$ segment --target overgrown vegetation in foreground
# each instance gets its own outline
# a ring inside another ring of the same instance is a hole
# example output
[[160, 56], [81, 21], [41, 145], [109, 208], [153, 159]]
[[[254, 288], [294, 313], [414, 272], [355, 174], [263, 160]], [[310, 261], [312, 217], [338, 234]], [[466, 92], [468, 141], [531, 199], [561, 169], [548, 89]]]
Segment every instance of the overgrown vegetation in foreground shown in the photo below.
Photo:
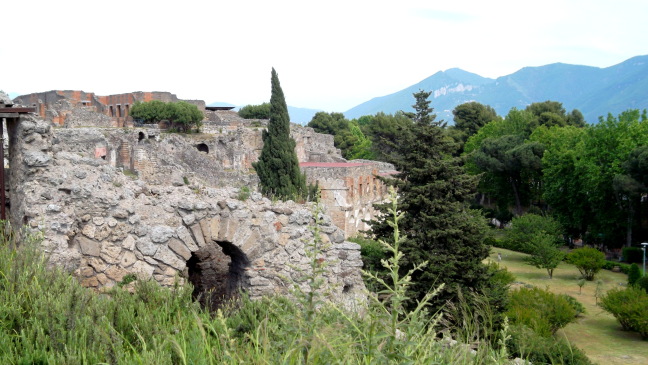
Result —
[[[389, 261], [392, 269], [391, 279], [379, 285], [388, 297], [384, 303], [374, 298], [362, 317], [348, 313], [328, 303], [316, 308], [317, 301], [308, 292], [294, 301], [281, 297], [267, 298], [257, 301], [243, 299], [234, 306], [214, 313], [205, 312], [191, 297], [192, 289], [188, 286], [177, 286], [171, 289], [160, 288], [155, 282], [139, 281], [133, 294], [117, 287], [102, 295], [81, 287], [73, 277], [63, 271], [46, 267], [46, 259], [35, 246], [24, 243], [16, 250], [13, 240], [4, 240], [0, 245], [0, 364], [34, 363], [63, 364], [87, 363], [132, 364], [289, 364], [296, 363], [329, 364], [337, 363], [354, 364], [408, 363], [415, 364], [503, 364], [508, 362], [505, 346], [499, 352], [485, 342], [470, 347], [459, 344], [451, 346], [434, 332], [432, 322], [439, 317], [426, 315], [423, 304], [414, 311], [404, 311], [403, 306], [405, 289], [409, 284], [409, 276], [399, 276], [397, 268], [401, 255], [396, 244], [390, 246], [395, 258]], [[499, 343], [505, 345], [507, 338], [505, 330], [501, 335]], [[318, 278], [307, 278], [315, 288]]]

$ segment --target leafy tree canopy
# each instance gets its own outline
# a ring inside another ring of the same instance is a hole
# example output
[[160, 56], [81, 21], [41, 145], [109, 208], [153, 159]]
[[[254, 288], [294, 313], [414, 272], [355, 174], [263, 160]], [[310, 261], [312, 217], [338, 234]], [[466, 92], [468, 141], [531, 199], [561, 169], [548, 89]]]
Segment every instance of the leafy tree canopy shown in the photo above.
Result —
[[493, 121], [502, 120], [500, 118], [492, 107], [476, 102], [469, 102], [457, 106], [453, 111], [454, 119], [454, 125], [453, 129], [457, 130], [457, 135], [458, 142], [463, 143], [471, 136], [475, 134], [485, 125]]
[[247, 105], [241, 108], [238, 113], [241, 118], [248, 119], [270, 119], [270, 103], [263, 103], [259, 105]]
[[166, 103], [156, 100], [146, 102], [138, 102], [134, 103], [130, 110], [131, 117], [151, 123], [157, 123], [164, 120], [171, 122], [173, 127], [178, 129], [184, 131], [193, 127], [200, 128], [204, 115], [196, 105], [182, 101]]

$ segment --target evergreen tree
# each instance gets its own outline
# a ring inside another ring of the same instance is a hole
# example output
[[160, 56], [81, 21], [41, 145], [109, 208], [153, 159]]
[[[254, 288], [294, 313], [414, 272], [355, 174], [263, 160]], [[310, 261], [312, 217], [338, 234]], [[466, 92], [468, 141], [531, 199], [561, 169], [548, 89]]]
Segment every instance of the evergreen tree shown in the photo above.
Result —
[[290, 124], [288, 111], [283, 92], [280, 85], [277, 73], [272, 68], [271, 85], [270, 116], [267, 130], [263, 131], [262, 137], [264, 144], [258, 162], [252, 164], [260, 178], [261, 192], [265, 195], [270, 195], [282, 199], [294, 199], [307, 193], [306, 188], [305, 176], [301, 173], [297, 156], [295, 150], [296, 143], [290, 135]]
[[[452, 155], [457, 147], [453, 140], [447, 135], [442, 121], [436, 121], [428, 102], [429, 92], [421, 91], [413, 95], [416, 99], [415, 112], [406, 114], [414, 122], [409, 126], [401, 128], [398, 140], [391, 146], [394, 150], [389, 156], [389, 162], [393, 163], [399, 172], [394, 179], [386, 179], [387, 184], [397, 186], [399, 197], [399, 207], [405, 214], [400, 225], [401, 232], [408, 237], [401, 247], [406, 257], [402, 268], [404, 273], [423, 261], [429, 262], [426, 270], [417, 272], [412, 276], [411, 297], [419, 301], [431, 289], [445, 282], [445, 290], [433, 299], [433, 310], [441, 309], [448, 301], [456, 302], [459, 290], [466, 293], [472, 290], [483, 293], [488, 290], [489, 274], [482, 261], [488, 254], [488, 247], [483, 243], [486, 230], [485, 220], [478, 212], [468, 208], [469, 201], [474, 195], [477, 179], [465, 173], [461, 159]], [[391, 229], [382, 221], [372, 221], [373, 231], [378, 238], [388, 237]], [[499, 298], [493, 303], [497, 308], [505, 298]]]

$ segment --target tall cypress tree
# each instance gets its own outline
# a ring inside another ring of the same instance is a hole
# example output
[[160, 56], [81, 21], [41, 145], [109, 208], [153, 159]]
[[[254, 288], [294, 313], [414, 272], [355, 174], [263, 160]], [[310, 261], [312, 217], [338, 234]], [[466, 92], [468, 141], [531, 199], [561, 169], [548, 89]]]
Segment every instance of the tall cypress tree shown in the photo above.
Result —
[[[402, 234], [408, 236], [401, 246], [404, 256], [403, 273], [424, 261], [428, 261], [428, 266], [412, 276], [411, 299], [420, 299], [432, 288], [444, 282], [446, 287], [433, 301], [434, 310], [440, 309], [449, 301], [456, 301], [459, 289], [465, 292], [472, 290], [483, 292], [488, 285], [489, 274], [482, 260], [488, 256], [488, 247], [483, 243], [486, 230], [485, 219], [477, 212], [469, 209], [468, 205], [475, 192], [477, 181], [475, 177], [465, 173], [461, 159], [452, 155], [457, 146], [444, 129], [445, 123], [436, 121], [428, 102], [429, 92], [420, 91], [414, 94], [416, 101], [414, 113], [405, 113], [414, 123], [402, 129], [389, 157], [389, 162], [393, 163], [399, 173], [387, 182], [397, 188], [399, 196], [399, 207], [405, 214], [399, 225]], [[391, 228], [382, 221], [373, 221], [372, 228], [378, 238], [389, 239]]]
[[290, 124], [288, 111], [283, 92], [280, 85], [277, 73], [272, 68], [271, 84], [270, 117], [267, 130], [263, 131], [262, 137], [264, 145], [258, 162], [252, 164], [260, 178], [261, 192], [266, 196], [270, 195], [283, 200], [288, 199], [294, 199], [306, 193], [306, 187], [305, 176], [301, 173], [297, 156], [295, 150], [296, 142], [290, 136]]

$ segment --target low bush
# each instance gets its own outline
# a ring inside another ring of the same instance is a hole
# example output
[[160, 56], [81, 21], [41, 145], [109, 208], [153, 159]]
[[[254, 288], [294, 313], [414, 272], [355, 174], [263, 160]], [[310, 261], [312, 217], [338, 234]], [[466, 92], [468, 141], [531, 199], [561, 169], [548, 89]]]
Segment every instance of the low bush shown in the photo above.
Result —
[[619, 262], [612, 261], [608, 261], [606, 260], [603, 265], [602, 269], [613, 271], [615, 267], [619, 267], [620, 271], [625, 274], [628, 275], [630, 271], [631, 267], [631, 265], [626, 264]]
[[535, 288], [526, 288], [523, 287], [511, 292], [511, 296], [507, 313], [506, 314], [510, 319], [512, 324], [519, 325], [523, 325], [531, 329], [541, 336], [548, 337], [552, 335], [559, 329], [574, 321], [577, 313], [570, 301], [563, 296], [554, 294], [546, 290]]
[[605, 264], [605, 255], [597, 249], [588, 247], [576, 249], [567, 255], [567, 261], [577, 267], [581, 274], [586, 280], [591, 281], [594, 279], [596, 273], [598, 273]]
[[632, 286], [624, 289], [615, 288], [607, 292], [601, 299], [601, 307], [613, 315], [619, 322], [624, 330], [629, 330], [638, 332], [646, 339], [648, 339], [648, 293], [642, 289], [637, 287]]
[[622, 255], [623, 261], [629, 264], [634, 263], [641, 263], [643, 259], [643, 252], [641, 248], [637, 247], [624, 247], [622, 250]]
[[628, 285], [634, 285], [642, 276], [641, 270], [640, 270], [638, 265], [635, 263], [633, 263], [630, 268], [630, 272], [628, 274]]
[[531, 329], [525, 326], [513, 325], [510, 331], [511, 337], [507, 345], [510, 356], [521, 358], [533, 364], [591, 365], [592, 364], [584, 353], [577, 348], [572, 346], [565, 340], [561, 338], [548, 337], [540, 336]]
[[570, 305], [574, 310], [576, 314], [575, 313], [576, 318], [582, 314], [586, 313], [586, 310], [583, 304], [581, 303], [575, 298], [569, 295], [565, 294], [561, 294], [560, 296], [561, 296], [568, 301]]
[[648, 276], [644, 276], [640, 278], [635, 282], [635, 286], [640, 288], [647, 292], [648, 294]]
[[522, 216], [513, 218], [511, 222], [511, 228], [506, 231], [505, 245], [510, 249], [531, 254], [535, 248], [531, 243], [538, 235], [543, 234], [549, 235], [553, 243], [557, 246], [561, 244], [563, 229], [560, 224], [552, 218], [534, 214], [526, 214]]

